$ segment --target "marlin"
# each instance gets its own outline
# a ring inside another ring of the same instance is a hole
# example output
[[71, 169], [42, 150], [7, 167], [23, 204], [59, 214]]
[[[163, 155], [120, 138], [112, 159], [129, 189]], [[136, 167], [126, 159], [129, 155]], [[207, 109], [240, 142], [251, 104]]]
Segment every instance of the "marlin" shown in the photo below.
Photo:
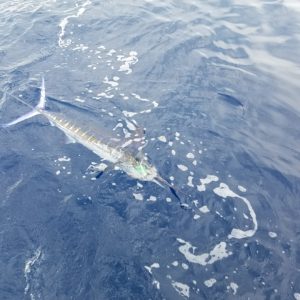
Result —
[[[30, 105], [20, 98], [10, 95], [14, 98], [31, 109], [31, 111], [8, 123], [0, 125], [2, 128], [6, 128], [38, 115], [41, 115], [47, 118], [51, 125], [55, 126], [61, 130], [71, 141], [76, 142], [82, 145], [93, 152], [103, 160], [110, 162], [133, 178], [142, 181], [147, 181], [156, 183], [160, 186], [169, 188], [172, 193], [180, 202], [181, 207], [186, 207], [186, 204], [182, 203], [174, 187], [168, 181], [161, 177], [156, 167], [150, 164], [147, 160], [136, 157], [124, 148], [120, 147], [115, 147], [96, 137], [97, 136], [90, 131], [86, 131], [79, 126], [74, 122], [62, 117], [60, 114], [46, 110], [46, 103], [45, 82], [43, 77], [42, 82], [40, 98], [38, 104], [34, 107]], [[102, 174], [105, 169], [102, 163], [97, 164], [99, 165], [90, 166], [93, 171], [98, 171]]]

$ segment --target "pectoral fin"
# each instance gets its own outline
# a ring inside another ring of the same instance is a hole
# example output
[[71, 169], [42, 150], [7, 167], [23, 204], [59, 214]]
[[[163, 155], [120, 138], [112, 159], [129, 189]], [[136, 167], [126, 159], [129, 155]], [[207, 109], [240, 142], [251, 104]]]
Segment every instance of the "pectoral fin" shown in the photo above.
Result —
[[95, 178], [99, 178], [104, 172], [104, 171], [108, 169], [108, 166], [106, 164], [102, 163], [98, 164], [95, 164], [97, 165], [92, 164], [88, 167], [87, 171], [91, 174], [95, 176]]

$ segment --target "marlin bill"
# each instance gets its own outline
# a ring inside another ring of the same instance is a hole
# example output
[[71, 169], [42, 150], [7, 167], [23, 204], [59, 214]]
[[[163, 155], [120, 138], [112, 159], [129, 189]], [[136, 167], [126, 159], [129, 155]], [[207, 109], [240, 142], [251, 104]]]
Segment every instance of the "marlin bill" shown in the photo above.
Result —
[[[126, 151], [126, 142], [123, 147], [121, 146], [113, 146], [100, 138], [96, 137], [92, 130], [87, 130], [82, 128], [74, 121], [68, 119], [54, 112], [52, 112], [46, 109], [46, 104], [45, 83], [43, 77], [42, 81], [41, 92], [39, 102], [35, 108], [19, 98], [14, 96], [13, 97], [18, 101], [31, 108], [30, 112], [8, 123], [0, 125], [6, 128], [38, 115], [41, 115], [47, 118], [50, 123], [61, 130], [69, 139], [82, 145], [93, 152], [103, 160], [108, 161], [126, 173], [131, 177], [143, 181], [148, 181], [153, 182], [163, 187], [168, 187], [176, 198], [181, 202], [173, 186], [160, 176], [155, 166], [151, 165], [147, 160], [145, 160], [143, 155], [135, 156], [128, 151]], [[92, 167], [94, 170], [104, 171], [101, 163]]]

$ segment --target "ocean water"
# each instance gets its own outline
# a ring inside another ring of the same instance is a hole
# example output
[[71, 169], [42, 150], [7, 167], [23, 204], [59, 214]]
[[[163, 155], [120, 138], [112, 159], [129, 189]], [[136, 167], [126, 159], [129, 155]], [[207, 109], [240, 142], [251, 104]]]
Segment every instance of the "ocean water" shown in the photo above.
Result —
[[64, 113], [74, 110], [77, 122], [83, 118], [102, 135], [109, 135], [117, 130], [124, 140], [129, 131], [124, 120], [134, 121], [145, 130], [146, 145], [144, 151], [163, 177], [175, 186], [187, 209], [182, 209], [173, 193], [151, 182], [139, 182], [119, 170], [110, 169], [97, 179], [87, 169], [91, 163], [98, 163], [100, 158], [80, 144], [66, 143], [64, 134], [39, 115], [0, 132], [0, 299], [279, 299], [300, 299], [300, 66], [300, 4], [295, 0], [260, 0], [104, 1], [15, 0], [0, 2], [0, 123], [8, 122], [28, 111], [28, 107], [17, 102], [13, 95], [32, 105], [39, 103], [41, 80], [45, 77], [47, 105]]

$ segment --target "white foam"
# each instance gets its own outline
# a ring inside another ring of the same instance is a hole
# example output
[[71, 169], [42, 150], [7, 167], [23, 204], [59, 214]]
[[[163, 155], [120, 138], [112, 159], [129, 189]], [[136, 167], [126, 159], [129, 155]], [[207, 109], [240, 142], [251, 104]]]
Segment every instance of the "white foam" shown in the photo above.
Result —
[[294, 293], [294, 297], [296, 300], [300, 300], [300, 293]]
[[104, 92], [100, 93], [98, 93], [97, 96], [99, 97], [103, 97], [109, 99], [113, 98], [115, 96], [111, 94], [111, 95]]
[[86, 2], [82, 4], [82, 5], [79, 9], [76, 14], [68, 16], [61, 20], [60, 24], [59, 22], [59, 28], [60, 26], [61, 30], [58, 37], [59, 37], [58, 43], [59, 47], [64, 48], [62, 47], [67, 47], [71, 44], [71, 40], [70, 39], [64, 40], [65, 33], [66, 27], [69, 21], [69, 19], [73, 18], [77, 18], [83, 14], [87, 8], [85, 7], [92, 3], [90, 2], [92, 1], [88, 0]]
[[194, 200], [192, 201], [197, 208], [199, 204], [199, 201], [198, 200]]
[[195, 157], [193, 153], [189, 153], [185, 156], [190, 159], [194, 159]]
[[188, 181], [187, 185], [191, 187], [194, 187], [193, 180], [193, 176], [188, 176]]
[[[78, 44], [73, 48], [71, 49], [74, 51], [82, 51], [82, 52], [86, 51], [89, 47], [83, 44]], [[60, 65], [57, 65], [57, 67], [60, 67]], [[87, 66], [90, 67], [90, 65]]]
[[115, 87], [119, 85], [119, 83], [118, 82], [113, 80], [109, 80], [107, 76], [106, 76], [103, 81], [103, 83], [110, 85], [111, 87]]
[[159, 106], [159, 105], [156, 101], [152, 101], [153, 107], [155, 108]]
[[113, 131], [114, 131], [119, 128], [122, 128], [123, 126], [123, 124], [122, 123], [118, 123], [113, 129]]
[[217, 282], [216, 279], [212, 278], [210, 279], [209, 279], [205, 281], [204, 282], [205, 285], [210, 288], [211, 287]]
[[231, 288], [233, 291], [233, 295], [236, 295], [238, 287], [239, 287], [235, 282], [231, 282], [229, 286], [226, 288]]
[[200, 215], [196, 214], [195, 214], [193, 218], [195, 220], [199, 219], [200, 217]]
[[142, 186], [144, 185], [139, 182], [137, 182], [137, 186], [140, 188], [144, 187]]
[[125, 128], [123, 128], [124, 137], [128, 140], [131, 136], [131, 133]]
[[166, 202], [172, 202], [172, 199], [168, 197], [166, 198]]
[[78, 102], [83, 103], [85, 102], [85, 100], [80, 98], [78, 95], [74, 100]]
[[[24, 290], [24, 291], [25, 296], [28, 292], [30, 288], [30, 274], [32, 270], [31, 270], [34, 264], [40, 259], [42, 254], [40, 246], [34, 253], [34, 254], [32, 257], [25, 261], [24, 274], [24, 275], [26, 282], [26, 286]], [[33, 296], [32, 293], [31, 295]], [[32, 300], [32, 297], [31, 298]]]
[[171, 152], [174, 157], [176, 155], [176, 151], [173, 149], [172, 148]]
[[179, 265], [178, 261], [174, 261], [173, 263], [172, 261], [172, 265], [176, 267]]
[[206, 205], [199, 208], [199, 210], [203, 213], [207, 213], [211, 211], [209, 209]]
[[[204, 266], [208, 264], [212, 264], [217, 261], [221, 260], [231, 255], [233, 253], [231, 252], [226, 250], [226, 246], [227, 246], [226, 242], [221, 242], [214, 247], [209, 253], [205, 253], [197, 255], [194, 254], [196, 247], [192, 246], [190, 243], [183, 240], [177, 237], [177, 241], [183, 245], [179, 246], [179, 250], [185, 257], [189, 262], [197, 264]], [[192, 249], [192, 251], [189, 250]]]
[[188, 170], [188, 167], [184, 166], [186, 165], [178, 164], [177, 166], [180, 170], [184, 172]]
[[190, 207], [187, 203], [181, 203], [181, 207], [183, 207], [187, 209], [191, 208]]
[[246, 192], [248, 190], [246, 188], [240, 185], [238, 185], [238, 189], [242, 192]]
[[68, 19], [73, 16], [71, 16], [64, 18], [59, 24], [60, 29], [61, 27], [61, 32], [59, 34], [59, 38], [58, 43], [60, 47], [67, 47], [69, 44], [70, 46], [71, 40], [64, 41], [63, 38], [65, 34], [65, 30], [67, 23], [68, 25]]
[[138, 112], [141, 114], [147, 113], [151, 113], [152, 110], [150, 109], [145, 110]]
[[138, 114], [139, 113], [126, 111], [125, 110], [121, 112], [123, 113], [125, 117], [129, 117], [129, 118], [134, 116]]
[[107, 53], [108, 56], [112, 56], [115, 52], [116, 54], [116, 50], [112, 49], [108, 51], [110, 52]]
[[160, 141], [166, 143], [167, 141], [166, 137], [164, 136], [159, 136], [158, 139]]
[[199, 192], [202, 192], [206, 190], [206, 185], [210, 184], [211, 182], [215, 182], [219, 180], [219, 178], [217, 176], [213, 175], [207, 175], [205, 178], [201, 179], [200, 178], [200, 183], [202, 184], [198, 185], [197, 184], [197, 188]]
[[137, 100], [145, 102], [149, 102], [151, 100], [144, 98], [143, 98], [139, 95], [135, 93], [131, 93], [131, 95], [135, 97]]
[[155, 287], [156, 289], [160, 289], [160, 282], [155, 279], [154, 279], [152, 283]]
[[67, 162], [71, 160], [72, 159], [66, 156], [64, 156], [57, 159], [57, 160], [61, 162]]
[[182, 296], [189, 298], [190, 294], [190, 289], [188, 285], [178, 282], [174, 281], [172, 281], [172, 285], [177, 292]]
[[148, 201], [152, 201], [153, 202], [157, 201], [157, 198], [155, 196], [151, 196], [146, 200]]
[[[15, 189], [17, 189], [20, 184], [22, 183], [23, 179], [23, 175], [21, 175], [21, 178], [17, 180], [17, 181], [7, 188], [6, 195], [6, 199], [8, 199], [11, 195]], [[4, 201], [5, 203], [5, 200]]]
[[269, 232], [268, 235], [272, 238], [276, 238], [277, 237], [277, 233], [273, 232]]
[[131, 50], [128, 57], [126, 57], [123, 55], [119, 55], [117, 56], [117, 60], [123, 62], [123, 64], [119, 67], [119, 71], [121, 72], [125, 72], [127, 74], [133, 73], [132, 72], [131, 66], [137, 63], [138, 62], [137, 53], [138, 52], [132, 51]]
[[147, 271], [151, 274], [152, 274], [152, 269], [155, 268], [157, 269], [161, 267], [160, 266], [159, 263], [153, 263], [152, 265], [148, 266], [144, 265], [146, 266], [144, 266]]
[[242, 200], [246, 205], [247, 206], [254, 225], [254, 228], [251, 230], [246, 230], [244, 231], [239, 229], [233, 228], [231, 232], [232, 233], [227, 236], [230, 238], [242, 239], [243, 238], [252, 237], [255, 233], [257, 230], [258, 226], [257, 222], [256, 215], [249, 201], [244, 197], [240, 196], [229, 189], [229, 187], [224, 183], [220, 183], [220, 186], [214, 189], [214, 193], [223, 198], [231, 197], [232, 198], [238, 198]]
[[183, 263], [182, 262], [182, 267], [184, 270], [188, 270], [189, 268], [189, 266], [187, 264]]
[[67, 202], [72, 198], [73, 194], [68, 194], [70, 195], [66, 195], [63, 200], [63, 202], [67, 203], [65, 202]]
[[243, 212], [243, 216], [245, 219], [249, 219], [249, 217], [244, 213]]
[[143, 199], [143, 195], [140, 193], [133, 193], [133, 195], [135, 199], [135, 200], [142, 201]]
[[58, 175], [62, 172], [59, 170], [57, 172], [56, 170], [56, 175]]

